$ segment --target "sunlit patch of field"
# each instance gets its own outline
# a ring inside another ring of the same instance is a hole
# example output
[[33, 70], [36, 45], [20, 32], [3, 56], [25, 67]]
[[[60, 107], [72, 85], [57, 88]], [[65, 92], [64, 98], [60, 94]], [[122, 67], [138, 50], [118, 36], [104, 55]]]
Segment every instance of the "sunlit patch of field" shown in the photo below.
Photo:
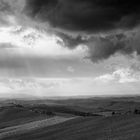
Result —
[[56, 117], [53, 117], [43, 120], [36, 121], [25, 124], [15, 126], [11, 127], [3, 128], [5, 129], [0, 129], [0, 139], [7, 137], [9, 137], [13, 135], [21, 134], [29, 132], [32, 130], [34, 130], [50, 126], [65, 122], [66, 121], [73, 119], [74, 119], [74, 117], [72, 118], [66, 118], [58, 116], [54, 116]]

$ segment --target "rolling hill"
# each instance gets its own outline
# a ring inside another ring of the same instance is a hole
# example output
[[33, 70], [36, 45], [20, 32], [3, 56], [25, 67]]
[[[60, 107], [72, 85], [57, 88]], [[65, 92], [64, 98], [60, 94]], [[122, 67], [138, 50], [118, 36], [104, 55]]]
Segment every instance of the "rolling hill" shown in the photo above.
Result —
[[35, 100], [31, 101], [17, 100], [12, 100], [1, 103], [0, 112], [0, 139], [5, 140], [66, 140], [140, 140], [140, 98], [123, 97], [121, 98], [93, 98], [81, 99], [45, 100]]

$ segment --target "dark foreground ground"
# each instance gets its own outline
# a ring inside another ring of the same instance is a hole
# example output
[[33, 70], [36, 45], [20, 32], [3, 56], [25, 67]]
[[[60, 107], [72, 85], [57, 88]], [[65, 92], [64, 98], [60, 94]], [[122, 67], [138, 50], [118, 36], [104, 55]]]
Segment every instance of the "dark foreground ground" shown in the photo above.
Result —
[[3, 140], [140, 140], [140, 97], [123, 97], [121, 98], [98, 98], [82, 99], [48, 100], [37, 100], [32, 101], [16, 100], [1, 101], [0, 106], [0, 139]]
[[128, 116], [121, 116], [104, 118], [100, 117], [99, 117], [80, 118], [73, 120], [60, 124], [56, 125], [46, 128], [41, 129], [24, 134], [20, 135], [12, 136], [8, 138], [3, 139], [6, 140], [139, 140], [140, 138], [140, 116], [135, 115], [132, 115]]

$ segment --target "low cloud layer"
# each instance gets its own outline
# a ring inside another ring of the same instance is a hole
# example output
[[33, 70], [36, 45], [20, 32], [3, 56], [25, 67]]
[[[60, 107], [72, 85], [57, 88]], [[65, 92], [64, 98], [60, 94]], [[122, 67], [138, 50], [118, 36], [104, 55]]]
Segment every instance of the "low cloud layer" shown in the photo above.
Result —
[[133, 70], [129, 68], [121, 68], [117, 70], [110, 74], [106, 74], [98, 77], [95, 79], [103, 82], [113, 82], [113, 81], [115, 82], [124, 83], [139, 82], [140, 80], [140, 73], [137, 72], [137, 73]]
[[133, 83], [140, 82], [140, 63], [137, 59], [137, 62], [135, 59], [134, 61], [130, 61], [132, 62], [128, 65], [130, 66], [126, 66], [119, 64], [114, 64], [110, 65], [110, 68], [113, 70], [111, 70], [112, 72], [101, 75], [95, 78], [95, 80], [103, 82], [109, 82], [124, 83]]

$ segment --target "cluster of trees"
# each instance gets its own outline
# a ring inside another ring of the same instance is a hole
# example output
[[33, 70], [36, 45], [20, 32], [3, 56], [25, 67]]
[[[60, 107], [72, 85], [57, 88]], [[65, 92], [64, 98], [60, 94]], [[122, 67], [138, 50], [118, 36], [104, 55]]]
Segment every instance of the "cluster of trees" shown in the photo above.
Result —
[[24, 108], [24, 106], [19, 104], [15, 104], [15, 106], [20, 108]]
[[69, 109], [49, 109], [51, 108], [47, 109], [48, 108], [44, 109], [35, 109], [36, 114], [37, 113], [49, 115], [56, 115], [56, 113], [73, 114], [71, 115], [80, 116], [85, 116], [83, 117], [90, 116], [96, 116], [96, 115], [89, 112], [83, 112]]
[[[135, 109], [133, 110], [131, 110], [124, 113], [126, 114], [140, 114], [140, 110], [139, 109]], [[122, 114], [114, 111], [113, 110], [112, 115], [115, 115], [120, 114], [120, 115]]]
[[83, 112], [77, 111], [74, 111], [70, 112], [70, 114], [74, 114], [73, 115], [86, 117], [91, 116], [99, 116], [99, 115], [88, 112]]
[[64, 106], [51, 106], [44, 105], [40, 106], [37, 106], [32, 108], [32, 109], [37, 110], [40, 112], [40, 111], [44, 114], [50, 114], [54, 115], [58, 113], [75, 115], [76, 116], [85, 116], [83, 117], [90, 116], [97, 116], [97, 115], [90, 112], [87, 112], [76, 110], [75, 109]]
[[140, 110], [136, 109], [134, 110], [134, 114], [140, 114]]
[[55, 113], [49, 110], [48, 112], [48, 110], [34, 109], [27, 108], [20, 104], [16, 104], [12, 103], [15, 107], [20, 108], [28, 109], [29, 110], [36, 113], [43, 114], [51, 116], [54, 116], [55, 114]]
[[42, 114], [50, 116], [54, 116], [56, 114], [54, 112], [45, 110], [31, 110], [34, 111], [36, 113]]
[[52, 116], [56, 115], [57, 113], [72, 114], [70, 115], [81, 116], [85, 117], [92, 116], [99, 116], [99, 115], [91, 113], [92, 112], [86, 112], [77, 110], [63, 106], [50, 106], [44, 105], [34, 106], [27, 108], [20, 104], [14, 104], [16, 107], [21, 108], [29, 109], [31, 111], [36, 113], [43, 114], [47, 115]]

